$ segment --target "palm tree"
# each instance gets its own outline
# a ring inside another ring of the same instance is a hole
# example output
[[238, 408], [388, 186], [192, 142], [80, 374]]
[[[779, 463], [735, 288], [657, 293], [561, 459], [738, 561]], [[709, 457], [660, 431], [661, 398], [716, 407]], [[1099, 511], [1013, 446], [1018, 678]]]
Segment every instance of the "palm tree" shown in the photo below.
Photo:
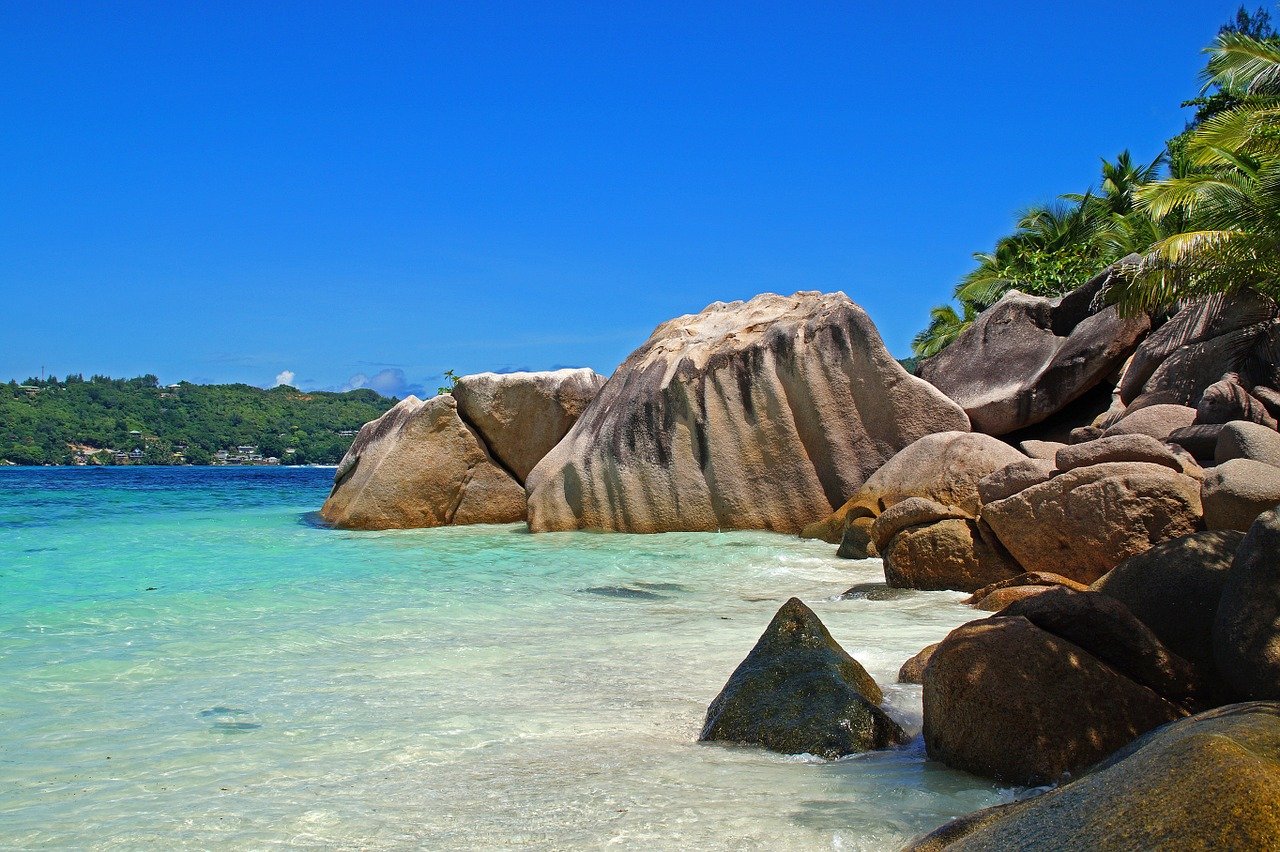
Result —
[[955, 340], [973, 321], [975, 313], [971, 306], [965, 305], [963, 319], [951, 305], [942, 305], [933, 308], [930, 313], [931, 319], [929, 326], [917, 334], [912, 342], [913, 353], [918, 358], [926, 358], [935, 355]]
[[1171, 305], [1181, 300], [1247, 288], [1280, 300], [1280, 42], [1227, 31], [1216, 38], [1204, 76], [1206, 89], [1216, 87], [1232, 96], [1235, 105], [1204, 120], [1185, 140], [1185, 172], [1140, 188], [1136, 194], [1137, 207], [1158, 223], [1176, 222], [1178, 227], [1159, 240], [1109, 288], [1108, 297], [1129, 314]]

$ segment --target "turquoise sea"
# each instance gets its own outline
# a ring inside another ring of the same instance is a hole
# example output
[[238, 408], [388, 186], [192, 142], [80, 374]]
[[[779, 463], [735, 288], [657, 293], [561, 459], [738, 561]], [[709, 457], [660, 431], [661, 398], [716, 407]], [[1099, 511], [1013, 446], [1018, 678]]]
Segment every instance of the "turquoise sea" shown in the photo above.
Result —
[[519, 526], [360, 533], [327, 530], [313, 521], [333, 473], [323, 469], [221, 468], [5, 469], [0, 469], [0, 848], [436, 848], [891, 849], [956, 815], [1007, 799], [1010, 793], [926, 760], [918, 737], [908, 748], [829, 762], [695, 742], [706, 708], [782, 602], [794, 594], [812, 605], [839, 641], [886, 687], [890, 712], [912, 732], [920, 730], [920, 689], [893, 684], [900, 663], [975, 614], [952, 592], [838, 597], [853, 584], [883, 582], [879, 562], [835, 560], [832, 546], [763, 533], [629, 535], [527, 533]]

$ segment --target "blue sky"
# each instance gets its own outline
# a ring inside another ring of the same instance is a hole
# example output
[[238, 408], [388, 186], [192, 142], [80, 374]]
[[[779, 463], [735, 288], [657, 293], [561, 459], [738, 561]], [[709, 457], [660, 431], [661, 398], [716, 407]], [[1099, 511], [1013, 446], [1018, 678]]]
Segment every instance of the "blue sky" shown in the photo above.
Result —
[[6, 320], [0, 339], [0, 378], [77, 372], [270, 385], [282, 373], [307, 390], [369, 383], [392, 393], [437, 384], [441, 372], [586, 365], [608, 373], [665, 318], [766, 291], [843, 290], [870, 312], [894, 355], [904, 356], [928, 312], [1028, 204], [1095, 184], [1099, 159], [1128, 148], [1145, 161], [1184, 125], [1180, 101], [1195, 96], [1202, 49], [1239, 4], [1202, 2], [1032, 4], [702, 3], [215, 3], [7, 3], [1, 11], [0, 292]]

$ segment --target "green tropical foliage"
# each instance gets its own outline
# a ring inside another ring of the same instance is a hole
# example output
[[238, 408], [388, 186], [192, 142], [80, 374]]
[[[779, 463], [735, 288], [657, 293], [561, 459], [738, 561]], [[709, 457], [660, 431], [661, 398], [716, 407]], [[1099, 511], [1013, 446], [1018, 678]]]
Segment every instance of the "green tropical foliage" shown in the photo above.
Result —
[[1063, 295], [1118, 261], [1139, 254], [1119, 267], [1105, 294], [1128, 313], [1164, 308], [1182, 299], [1246, 288], [1280, 298], [1280, 77], [1280, 43], [1263, 8], [1250, 13], [1242, 6], [1234, 18], [1222, 27], [1209, 53], [1201, 97], [1183, 104], [1198, 109], [1193, 120], [1153, 162], [1142, 164], [1124, 150], [1114, 161], [1103, 160], [1098, 188], [1082, 194], [1066, 194], [1055, 203], [1031, 208], [1020, 217], [1014, 232], [999, 241], [992, 252], [973, 255], [979, 265], [961, 280], [954, 293], [960, 309], [942, 305], [931, 311], [930, 324], [912, 342], [918, 358], [936, 354], [957, 338], [979, 313], [1012, 289], [1039, 296]]
[[1140, 260], [1127, 266], [1125, 277], [1110, 288], [1109, 297], [1128, 313], [1156, 309], [1184, 299], [1248, 288], [1280, 300], [1280, 40], [1259, 38], [1241, 32], [1223, 32], [1209, 49], [1210, 59], [1205, 72], [1206, 84], [1231, 97], [1233, 105], [1208, 117], [1187, 135], [1182, 151], [1186, 171], [1142, 188], [1136, 202], [1154, 221], [1177, 219], [1181, 228], [1154, 243]]
[[208, 464], [217, 452], [246, 445], [255, 446], [262, 457], [277, 457], [284, 463], [337, 463], [352, 441], [352, 432], [396, 403], [366, 388], [345, 393], [303, 392], [285, 385], [267, 390], [241, 384], [160, 386], [153, 375], [124, 380], [101, 376], [36, 379], [0, 385], [0, 460], [18, 464], [71, 464], [78, 455], [93, 464], [111, 464], [117, 461], [114, 453], [89, 451], [112, 449], [131, 457], [128, 462], [158, 464]]

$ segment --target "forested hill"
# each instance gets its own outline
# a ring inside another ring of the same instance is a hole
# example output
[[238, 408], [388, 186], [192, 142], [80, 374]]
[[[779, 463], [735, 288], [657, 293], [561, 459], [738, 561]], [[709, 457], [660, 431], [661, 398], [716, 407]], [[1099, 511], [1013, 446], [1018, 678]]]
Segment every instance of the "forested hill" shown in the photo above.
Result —
[[397, 402], [366, 388], [345, 393], [303, 392], [285, 385], [267, 390], [243, 384], [219, 385], [178, 384], [161, 387], [154, 375], [126, 379], [72, 376], [0, 385], [0, 463], [27, 464], [132, 464], [217, 464], [221, 450], [232, 461], [260, 462], [273, 457], [284, 464], [337, 463], [350, 444], [355, 430]]

